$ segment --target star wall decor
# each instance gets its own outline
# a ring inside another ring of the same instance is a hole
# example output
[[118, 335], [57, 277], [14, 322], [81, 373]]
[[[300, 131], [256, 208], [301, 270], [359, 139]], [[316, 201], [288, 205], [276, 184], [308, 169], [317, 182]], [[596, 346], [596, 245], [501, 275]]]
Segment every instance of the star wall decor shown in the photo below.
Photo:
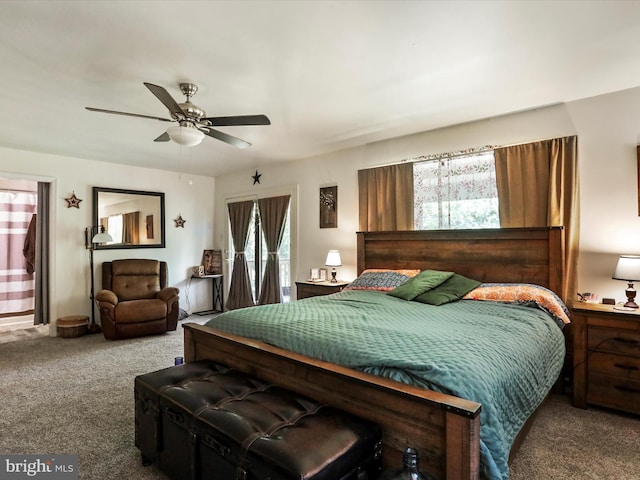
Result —
[[258, 184], [260, 184], [260, 180], [261, 174], [258, 173], [258, 170], [256, 170], [255, 175], [252, 176], [253, 180], [253, 185]]
[[67, 208], [72, 208], [70, 207], [78, 208], [79, 210], [79, 205], [81, 201], [83, 200], [76, 197], [75, 192], [73, 192], [71, 197], [65, 198], [65, 201], [68, 203]]
[[179, 215], [175, 220], [174, 218], [175, 226], [176, 228], [181, 227], [179, 228], [184, 228], [184, 224], [187, 222], [182, 217], [180, 213]]

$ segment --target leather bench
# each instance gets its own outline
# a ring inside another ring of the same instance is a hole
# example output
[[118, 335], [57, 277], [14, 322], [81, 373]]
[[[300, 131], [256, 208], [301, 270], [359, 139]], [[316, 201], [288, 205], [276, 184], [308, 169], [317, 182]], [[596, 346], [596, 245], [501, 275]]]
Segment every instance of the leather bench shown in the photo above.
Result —
[[135, 441], [144, 463], [155, 463], [173, 480], [191, 480], [211, 478], [218, 480], [294, 480], [373, 480], [379, 475], [381, 466], [381, 433], [378, 425], [253, 378], [215, 362], [201, 360], [135, 377], [135, 412], [136, 428]]

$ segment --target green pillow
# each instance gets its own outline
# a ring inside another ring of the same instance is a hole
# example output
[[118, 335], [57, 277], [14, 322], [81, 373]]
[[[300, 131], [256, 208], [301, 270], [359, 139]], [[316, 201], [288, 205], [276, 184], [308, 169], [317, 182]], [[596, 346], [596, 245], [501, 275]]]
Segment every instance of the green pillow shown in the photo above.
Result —
[[387, 294], [407, 300], [411, 300], [429, 290], [441, 284], [453, 275], [453, 272], [447, 272], [431, 270], [425, 270], [406, 281]]
[[447, 280], [436, 287], [417, 296], [413, 300], [423, 303], [434, 305], [441, 305], [459, 299], [481, 284], [481, 282], [456, 274], [452, 274]]

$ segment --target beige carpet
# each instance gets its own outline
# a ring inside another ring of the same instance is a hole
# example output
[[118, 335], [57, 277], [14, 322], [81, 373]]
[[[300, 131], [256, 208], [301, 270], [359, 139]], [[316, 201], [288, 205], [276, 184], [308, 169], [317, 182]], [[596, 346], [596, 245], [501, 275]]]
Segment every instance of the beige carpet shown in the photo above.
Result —
[[11, 327], [0, 327], [0, 344], [10, 343], [12, 342], [47, 336], [49, 335], [49, 325], [43, 325], [41, 326], [31, 326], [26, 328], [22, 326], [17, 328]]
[[[138, 452], [134, 445], [134, 422], [133, 381], [135, 376], [172, 365], [174, 357], [182, 354], [182, 330], [179, 326], [178, 331], [159, 336], [123, 341], [107, 341], [100, 334], [71, 339], [40, 337], [0, 345], [0, 389], [2, 393], [2, 413], [0, 417], [0, 452], [18, 454], [78, 454], [80, 459], [79, 478], [100, 480], [119, 479], [167, 479], [155, 466], [141, 467]], [[540, 413], [512, 466], [511, 480], [578, 480], [591, 479], [640, 480], [640, 419], [598, 409], [582, 410], [573, 408], [566, 396], [554, 396]], [[203, 323], [208, 318], [193, 316], [188, 320]]]

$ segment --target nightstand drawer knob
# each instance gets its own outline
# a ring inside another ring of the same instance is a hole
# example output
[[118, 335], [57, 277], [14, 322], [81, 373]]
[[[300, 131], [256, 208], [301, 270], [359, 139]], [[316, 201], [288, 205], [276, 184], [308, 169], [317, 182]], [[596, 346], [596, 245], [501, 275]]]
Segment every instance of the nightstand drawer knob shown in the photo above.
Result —
[[639, 369], [638, 367], [629, 365], [625, 365], [617, 363], [614, 363], [614, 366], [621, 369], [632, 371], [638, 371]]
[[636, 394], [640, 394], [640, 389], [635, 388], [631, 387], [616, 385], [614, 385], [614, 388], [618, 390], [624, 391], [624, 392]]
[[640, 340], [635, 339], [631, 339], [620, 337], [614, 337], [613, 340], [617, 342], [626, 344], [631, 345], [640, 345]]

